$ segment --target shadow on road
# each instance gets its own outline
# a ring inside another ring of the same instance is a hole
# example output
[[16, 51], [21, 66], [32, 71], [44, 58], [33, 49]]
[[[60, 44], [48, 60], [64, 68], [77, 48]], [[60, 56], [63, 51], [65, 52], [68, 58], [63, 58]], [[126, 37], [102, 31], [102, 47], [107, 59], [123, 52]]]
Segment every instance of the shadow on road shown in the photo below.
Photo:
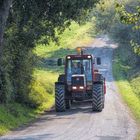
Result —
[[[81, 113], [81, 114], [85, 113], [92, 114], [101, 113], [99, 112], [92, 111], [92, 109], [91, 102], [89, 101], [85, 102], [77, 102], [73, 103], [72, 108], [68, 110], [67, 110], [64, 112], [57, 112], [53, 109], [49, 111], [45, 111], [47, 112], [43, 115], [46, 116], [47, 121], [49, 118], [49, 120], [54, 119], [63, 119], [63, 116], [73, 116], [75, 114]], [[49, 117], [50, 115], [50, 119]], [[53, 116], [55, 117], [52, 117]]]

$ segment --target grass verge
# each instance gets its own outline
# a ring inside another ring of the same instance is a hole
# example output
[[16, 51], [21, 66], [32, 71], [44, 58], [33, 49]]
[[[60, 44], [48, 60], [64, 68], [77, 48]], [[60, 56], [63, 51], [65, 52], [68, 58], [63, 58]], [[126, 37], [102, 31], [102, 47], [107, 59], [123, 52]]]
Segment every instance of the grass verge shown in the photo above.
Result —
[[[114, 76], [116, 81], [116, 83], [121, 94], [124, 100], [130, 109], [136, 119], [136, 120], [140, 127], [140, 98], [137, 93], [139, 92], [140, 94], [140, 89], [138, 85], [139, 82], [140, 84], [140, 77], [134, 78], [130, 80], [125, 76], [129, 71], [129, 67], [125, 66], [122, 60], [124, 56], [122, 55], [120, 55], [119, 49], [117, 49], [114, 51], [113, 72]], [[137, 140], [140, 140], [140, 130], [139, 128], [139, 133], [137, 137]]]
[[19, 126], [22, 124], [25, 124], [32, 120], [36, 117], [37, 113], [33, 109], [26, 107], [28, 106], [23, 106], [17, 103], [12, 103], [8, 105], [0, 105], [0, 135], [2, 135], [6, 133], [10, 130]]

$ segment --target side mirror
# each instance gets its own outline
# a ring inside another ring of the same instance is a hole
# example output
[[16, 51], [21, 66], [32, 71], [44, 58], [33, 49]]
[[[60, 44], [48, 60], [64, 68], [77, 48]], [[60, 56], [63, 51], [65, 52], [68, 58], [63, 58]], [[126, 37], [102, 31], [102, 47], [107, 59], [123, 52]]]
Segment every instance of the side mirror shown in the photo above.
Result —
[[65, 63], [64, 62], [63, 58], [59, 58], [57, 61], [57, 65], [60, 66], [61, 66]]
[[96, 58], [97, 65], [101, 65], [101, 58], [99, 57]]

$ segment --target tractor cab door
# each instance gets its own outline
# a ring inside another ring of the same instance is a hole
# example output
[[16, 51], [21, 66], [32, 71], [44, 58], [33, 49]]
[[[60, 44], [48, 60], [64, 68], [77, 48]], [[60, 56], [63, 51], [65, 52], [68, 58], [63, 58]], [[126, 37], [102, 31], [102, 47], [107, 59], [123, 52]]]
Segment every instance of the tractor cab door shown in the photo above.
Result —
[[87, 81], [91, 81], [92, 83], [92, 63], [90, 59], [86, 59], [84, 60], [83, 61], [84, 73], [87, 80]]

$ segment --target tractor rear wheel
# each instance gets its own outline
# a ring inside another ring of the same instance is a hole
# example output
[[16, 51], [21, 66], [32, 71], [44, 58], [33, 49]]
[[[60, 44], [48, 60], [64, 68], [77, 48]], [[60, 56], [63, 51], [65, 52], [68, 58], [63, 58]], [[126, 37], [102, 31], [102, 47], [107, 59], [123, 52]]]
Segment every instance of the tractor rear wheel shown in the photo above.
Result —
[[105, 104], [104, 106], [105, 102], [105, 96], [103, 92], [103, 110], [104, 108]]
[[65, 76], [66, 75], [63, 74], [59, 75], [58, 80], [60, 82], [64, 83], [65, 81]]
[[61, 84], [56, 84], [55, 87], [55, 108], [57, 112], [64, 112], [66, 110], [65, 99], [65, 86]]
[[92, 109], [93, 111], [97, 111], [101, 112], [104, 106], [104, 100], [103, 85], [101, 84], [94, 84], [92, 98]]

